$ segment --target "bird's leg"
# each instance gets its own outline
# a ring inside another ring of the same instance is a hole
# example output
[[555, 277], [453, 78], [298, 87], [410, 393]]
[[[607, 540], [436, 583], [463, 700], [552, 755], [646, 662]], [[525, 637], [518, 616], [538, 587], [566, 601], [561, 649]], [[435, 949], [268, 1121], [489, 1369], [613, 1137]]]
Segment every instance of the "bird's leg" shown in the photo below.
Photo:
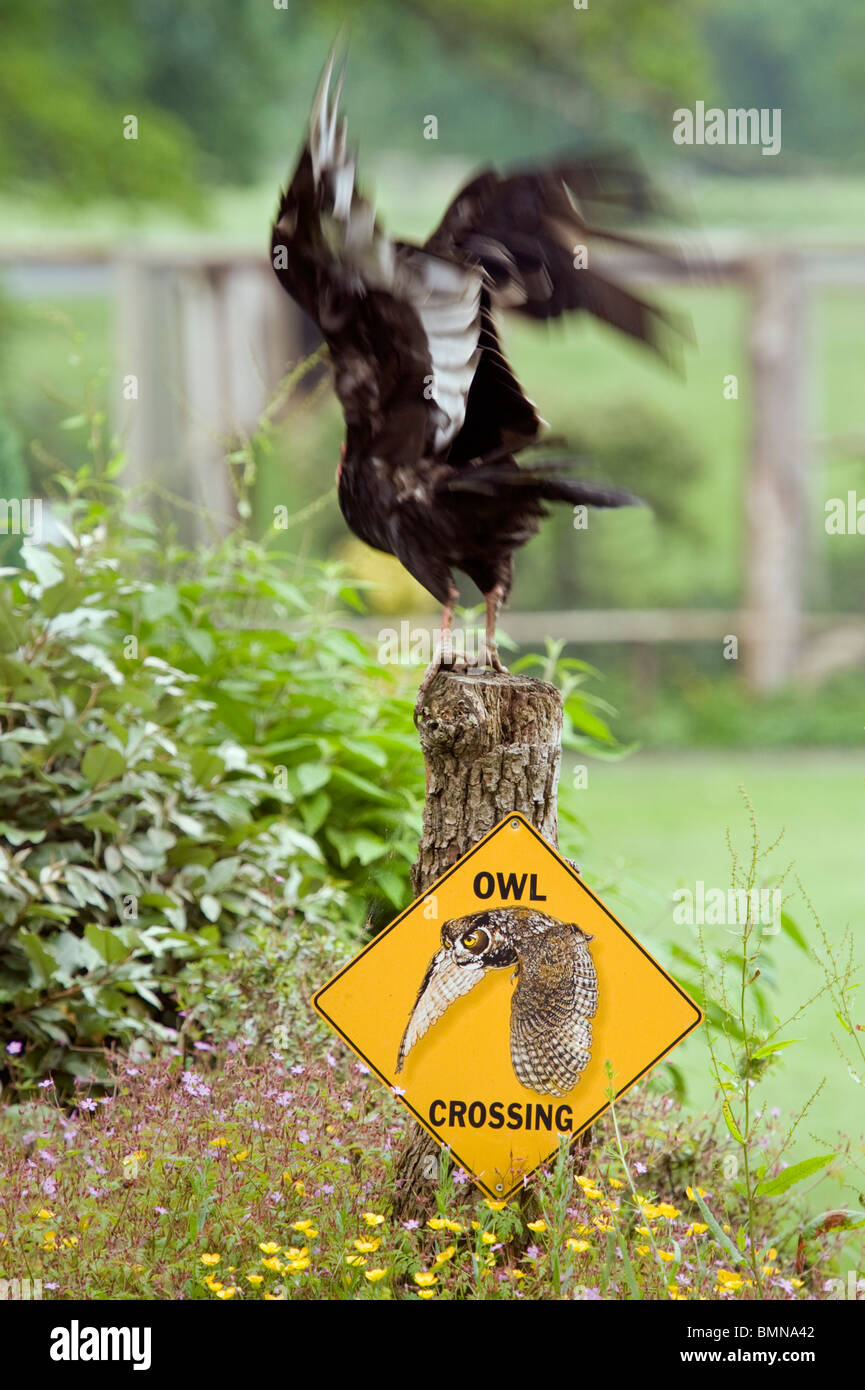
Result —
[[425, 699], [429, 689], [440, 670], [446, 667], [451, 669], [454, 665], [452, 624], [459, 590], [452, 586], [449, 591], [442, 618], [438, 651], [427, 668], [419, 689], [414, 711], [414, 721], [417, 725], [423, 709]]
[[503, 586], [497, 583], [485, 596], [486, 612], [485, 641], [482, 665], [488, 666], [500, 673], [507, 673], [507, 669], [502, 663], [498, 654], [496, 638], [496, 631], [499, 612], [505, 596]]

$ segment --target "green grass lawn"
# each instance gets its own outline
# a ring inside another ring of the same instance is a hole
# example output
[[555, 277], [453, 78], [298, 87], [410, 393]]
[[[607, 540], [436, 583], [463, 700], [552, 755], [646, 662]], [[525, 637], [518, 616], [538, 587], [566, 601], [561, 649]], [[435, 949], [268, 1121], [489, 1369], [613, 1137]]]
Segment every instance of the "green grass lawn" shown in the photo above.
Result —
[[[666, 964], [671, 942], [693, 940], [693, 928], [673, 924], [672, 894], [679, 887], [729, 887], [730, 856], [725, 843], [726, 826], [740, 852], [748, 848], [748, 817], [738, 786], [744, 786], [756, 810], [761, 842], [767, 848], [783, 829], [784, 839], [766, 864], [783, 870], [791, 859], [833, 944], [849, 922], [858, 940], [858, 962], [865, 962], [862, 932], [862, 813], [865, 794], [865, 755], [791, 750], [782, 754], [738, 751], [720, 754], [653, 755], [645, 751], [617, 764], [590, 765], [587, 788], [571, 795], [588, 833], [581, 866], [587, 880], [634, 933]], [[832, 1151], [838, 1129], [857, 1138], [860, 1164], [865, 1156], [865, 1106], [862, 1087], [852, 1080], [832, 1041], [832, 1032], [843, 1037], [825, 995], [789, 1028], [788, 1035], [803, 1040], [786, 1052], [785, 1060], [771, 1068], [755, 1091], [760, 1105], [781, 1107], [785, 1117], [798, 1112], [825, 1076], [825, 1084], [801, 1126], [792, 1150], [797, 1157]], [[770, 939], [777, 984], [772, 996], [774, 1012], [783, 1019], [823, 986], [819, 965], [782, 934]], [[690, 1095], [698, 1105], [709, 1105], [713, 1088], [708, 1073], [704, 1030], [700, 1030], [677, 1050], [675, 1061], [685, 1073]], [[830, 1176], [813, 1193], [813, 1202], [841, 1206], [856, 1200], [853, 1191], [842, 1192]], [[807, 939], [821, 946], [812, 922], [798, 897], [786, 905]], [[706, 934], [725, 931], [725, 927], [705, 927]]]

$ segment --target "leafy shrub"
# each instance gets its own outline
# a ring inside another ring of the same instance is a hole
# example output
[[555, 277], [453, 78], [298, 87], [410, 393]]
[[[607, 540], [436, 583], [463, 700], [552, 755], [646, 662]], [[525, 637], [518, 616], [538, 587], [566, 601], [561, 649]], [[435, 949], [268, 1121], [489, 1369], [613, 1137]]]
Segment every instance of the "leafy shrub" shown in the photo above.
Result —
[[239, 532], [200, 554], [166, 543], [150, 515], [123, 505], [115, 483], [99, 484], [100, 501], [85, 500], [86, 473], [80, 488], [72, 484], [65, 546], [22, 547], [22, 564], [0, 596], [0, 819], [0, 1038], [25, 1044], [30, 1078], [48, 1068], [77, 1077], [94, 1072], [90, 1049], [108, 1039], [145, 1044], [174, 1037], [179, 976], [193, 960], [202, 993], [258, 925], [344, 940], [362, 924], [371, 887], [393, 907], [405, 902], [420, 820], [421, 764], [411, 728], [410, 701], [334, 616], [339, 601], [358, 601], [333, 566], [294, 563], [293, 572]]

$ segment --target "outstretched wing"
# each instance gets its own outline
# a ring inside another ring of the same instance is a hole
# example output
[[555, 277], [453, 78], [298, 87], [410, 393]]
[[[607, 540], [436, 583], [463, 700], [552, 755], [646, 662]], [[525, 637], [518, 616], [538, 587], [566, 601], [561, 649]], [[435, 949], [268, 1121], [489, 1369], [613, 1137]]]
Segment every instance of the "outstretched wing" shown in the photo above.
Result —
[[453, 950], [441, 948], [432, 959], [420, 987], [414, 1007], [399, 1047], [396, 1071], [401, 1072], [406, 1057], [413, 1046], [443, 1015], [455, 999], [469, 992], [485, 973], [485, 966], [479, 958], [459, 965], [455, 959]]
[[513, 309], [536, 320], [554, 319], [566, 312], [583, 310], [669, 358], [678, 326], [667, 314], [588, 265], [576, 268], [576, 247], [588, 244], [593, 257], [596, 239], [631, 245], [660, 256], [672, 255], [665, 249], [612, 228], [592, 225], [584, 214], [594, 212], [643, 214], [651, 205], [651, 192], [645, 175], [625, 159], [608, 158], [565, 161], [554, 166], [503, 175], [488, 169], [471, 180], [456, 196], [423, 249], [447, 258], [469, 260], [484, 270], [485, 282], [480, 356], [462, 430], [453, 443], [448, 461], [458, 466], [507, 444], [515, 448], [536, 437], [543, 423], [523, 393], [500, 348], [492, 315], [497, 309]]
[[597, 1009], [598, 987], [596, 970], [588, 949], [587, 936], [572, 924], [560, 924], [539, 935], [528, 936], [517, 942], [519, 967], [518, 982], [512, 999], [510, 1040], [512, 1064], [519, 1081], [528, 1088], [542, 1094], [565, 1096], [573, 1089], [590, 1059], [592, 1038], [591, 1021]]
[[272, 263], [279, 282], [317, 323], [331, 351], [336, 387], [350, 428], [355, 427], [358, 452], [368, 452], [397, 463], [417, 460], [427, 442], [438, 450], [445, 448], [460, 430], [478, 355], [482, 274], [479, 269], [390, 239], [379, 224], [373, 207], [356, 185], [356, 154], [348, 149], [346, 123], [338, 111], [342, 77], [331, 92], [335, 54], [330, 55], [312, 109], [308, 139], [290, 185], [282, 196], [272, 231]]

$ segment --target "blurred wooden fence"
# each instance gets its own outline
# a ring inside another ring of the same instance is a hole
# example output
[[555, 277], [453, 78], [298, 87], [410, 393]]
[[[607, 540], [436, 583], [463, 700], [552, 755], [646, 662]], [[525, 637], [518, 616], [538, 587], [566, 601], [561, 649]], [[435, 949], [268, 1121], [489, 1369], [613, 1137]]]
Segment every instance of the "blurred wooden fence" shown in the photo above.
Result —
[[[572, 641], [620, 641], [652, 645], [661, 641], [720, 641], [729, 634], [740, 638], [748, 682], [756, 691], [769, 692], [796, 677], [817, 681], [837, 667], [865, 662], [865, 620], [859, 615], [808, 615], [804, 608], [816, 515], [823, 516], [816, 487], [811, 317], [815, 290], [831, 286], [865, 289], [865, 247], [741, 251], [660, 263], [630, 252], [616, 257], [617, 274], [635, 285], [679, 282], [706, 286], [735, 285], [747, 295], [751, 433], [743, 514], [745, 539], [742, 611], [726, 614], [701, 610], [619, 611], [549, 615], [549, 629]], [[288, 366], [313, 347], [308, 328], [276, 284], [265, 256], [246, 254], [76, 251], [0, 249], [0, 269], [7, 292], [35, 298], [96, 294], [110, 297], [115, 341], [114, 423], [126, 445], [132, 480], [155, 480], [227, 522], [234, 512], [233, 496], [221, 460], [231, 439], [253, 427]], [[546, 615], [529, 619], [534, 640]], [[519, 641], [514, 617], [504, 624]]]

